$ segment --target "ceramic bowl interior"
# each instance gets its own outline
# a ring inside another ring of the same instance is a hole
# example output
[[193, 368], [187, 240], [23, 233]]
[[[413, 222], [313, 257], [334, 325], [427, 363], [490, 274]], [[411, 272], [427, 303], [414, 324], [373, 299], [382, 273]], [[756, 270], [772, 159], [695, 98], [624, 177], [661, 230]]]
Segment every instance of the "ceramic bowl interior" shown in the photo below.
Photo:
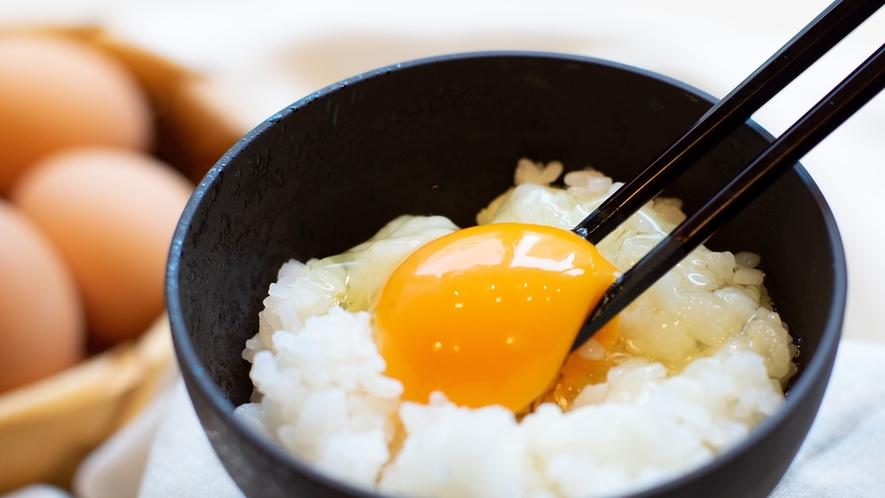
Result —
[[[463, 227], [473, 225], [476, 212], [511, 185], [517, 159], [525, 157], [538, 161], [561, 160], [569, 171], [591, 165], [622, 182], [636, 173], [711, 107], [713, 99], [692, 87], [652, 73], [609, 62], [573, 56], [531, 53], [483, 53], [448, 56], [401, 64], [358, 76], [327, 88], [289, 106], [248, 134], [218, 162], [195, 191], [175, 235], [168, 265], [167, 300], [177, 355], [191, 398], [213, 446], [232, 477], [248, 496], [373, 496], [318, 474], [249, 431], [232, 417], [234, 407], [248, 401], [253, 388], [248, 375], [250, 364], [240, 357], [246, 340], [257, 332], [257, 314], [282, 262], [334, 255], [368, 238], [388, 221], [402, 214], [441, 214]], [[785, 408], [759, 426], [748, 439], [701, 469], [636, 496], [767, 496], [789, 465], [815, 416], [832, 367], [844, 313], [847, 274], [840, 240], [831, 212], [806, 172], [799, 165], [707, 242], [712, 249], [759, 252], [774, 304], [801, 343], [800, 371], [789, 390]], [[684, 199], [687, 213], [695, 209], [770, 142], [771, 137], [752, 122], [739, 129], [664, 193]]]

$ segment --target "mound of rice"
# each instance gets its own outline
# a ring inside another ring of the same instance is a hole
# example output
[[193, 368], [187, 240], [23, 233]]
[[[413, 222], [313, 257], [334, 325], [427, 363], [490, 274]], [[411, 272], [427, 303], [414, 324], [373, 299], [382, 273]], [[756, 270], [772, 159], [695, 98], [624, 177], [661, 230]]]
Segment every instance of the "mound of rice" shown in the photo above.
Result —
[[[391, 271], [414, 249], [458, 228], [444, 217], [401, 216], [387, 225], [373, 238], [343, 254], [305, 264], [292, 260], [283, 266], [264, 303], [258, 335], [248, 341], [243, 356], [253, 363], [254, 402], [239, 407], [235, 413], [262, 434], [319, 470], [357, 486], [392, 494], [447, 497], [553, 497], [609, 495], [636, 491], [692, 470], [745, 437], [755, 424], [775, 412], [784, 401], [783, 387], [795, 370], [795, 348], [785, 326], [771, 307], [756, 254], [713, 252], [701, 246], [621, 314], [620, 342], [609, 353], [590, 342], [580, 354], [612, 364], [605, 381], [585, 386], [572, 403], [544, 403], [519, 422], [511, 411], [497, 405], [474, 410], [456, 406], [436, 392], [426, 405], [400, 401], [402, 383], [384, 375], [385, 363], [374, 344], [368, 307]], [[550, 186], [564, 169], [558, 162], [544, 165], [521, 159], [515, 175], [515, 185], [478, 214], [477, 223], [524, 222], [571, 228], [621, 185], [591, 169], [566, 174], [564, 189]], [[623, 272], [635, 263], [684, 218], [678, 200], [660, 199], [650, 203], [599, 244], [599, 250]]]

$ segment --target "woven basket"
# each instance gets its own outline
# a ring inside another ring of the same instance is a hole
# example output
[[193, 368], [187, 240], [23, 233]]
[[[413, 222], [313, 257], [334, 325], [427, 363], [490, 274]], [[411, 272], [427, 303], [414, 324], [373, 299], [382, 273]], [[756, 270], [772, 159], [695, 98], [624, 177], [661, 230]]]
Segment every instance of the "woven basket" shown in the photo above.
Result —
[[[136, 341], [120, 344], [52, 377], [0, 395], [0, 494], [37, 481], [67, 487], [79, 462], [85, 455], [138, 413], [174, 376], [176, 371], [167, 320], [164, 314]], [[196, 184], [220, 156], [247, 132], [227, 117], [213, 101], [212, 87], [201, 76], [153, 54], [110, 37], [99, 28], [26, 27], [0, 30], [0, 37], [25, 32], [38, 32], [73, 38], [87, 43], [115, 57], [131, 70], [146, 92], [155, 114], [155, 155], [175, 167]]]

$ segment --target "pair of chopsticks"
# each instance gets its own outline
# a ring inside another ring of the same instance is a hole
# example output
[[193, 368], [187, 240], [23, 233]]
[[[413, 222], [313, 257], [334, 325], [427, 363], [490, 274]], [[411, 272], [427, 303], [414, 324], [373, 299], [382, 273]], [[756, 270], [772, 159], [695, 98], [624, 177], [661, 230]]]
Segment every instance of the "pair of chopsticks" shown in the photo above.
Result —
[[[871, 56], [758, 156], [699, 210], [690, 216], [650, 252], [617, 280], [605, 293], [575, 339], [572, 349], [576, 349], [642, 293], [791, 168], [800, 159], [885, 87], [885, 44]], [[618, 190], [572, 230], [596, 244], [751, 117], [750, 116], [880, 8], [885, 0], [837, 0], [706, 114], [638, 175]]]

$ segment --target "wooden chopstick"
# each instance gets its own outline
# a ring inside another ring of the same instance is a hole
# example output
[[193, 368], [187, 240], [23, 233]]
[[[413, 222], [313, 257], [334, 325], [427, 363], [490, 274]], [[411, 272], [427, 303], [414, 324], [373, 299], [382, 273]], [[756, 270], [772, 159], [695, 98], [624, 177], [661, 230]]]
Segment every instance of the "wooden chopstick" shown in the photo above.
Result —
[[593, 333], [617, 314], [724, 224], [764, 191], [794, 165], [802, 157], [876, 95], [885, 87], [885, 43], [879, 49], [787, 130], [701, 208], [689, 217], [607, 290], [578, 335], [573, 345], [573, 351], [591, 337]]
[[885, 0], [837, 0], [709, 111], [681, 137], [677, 140], [639, 174], [618, 190], [572, 230], [597, 245], [603, 238], [649, 201], [745, 122], [761, 107], [881, 7]]

